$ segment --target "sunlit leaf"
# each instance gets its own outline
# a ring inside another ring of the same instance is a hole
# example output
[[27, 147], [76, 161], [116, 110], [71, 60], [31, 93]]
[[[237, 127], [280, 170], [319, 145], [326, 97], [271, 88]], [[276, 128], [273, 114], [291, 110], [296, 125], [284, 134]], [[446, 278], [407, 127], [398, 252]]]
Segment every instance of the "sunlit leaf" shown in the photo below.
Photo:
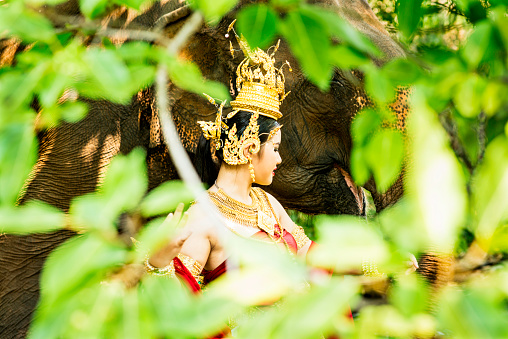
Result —
[[219, 19], [234, 7], [239, 0], [216, 0], [212, 1], [202, 0], [189, 0], [192, 7], [201, 11], [204, 15], [207, 21], [211, 22], [213, 24], [218, 23]]
[[389, 62], [383, 66], [382, 73], [389, 78], [394, 86], [408, 86], [412, 84], [418, 80], [423, 74], [421, 69], [411, 61], [407, 59], [396, 59]]
[[12, 123], [0, 129], [0, 166], [0, 204], [4, 206], [14, 206], [27, 177], [36, 161], [37, 153], [37, 142], [34, 133], [33, 126], [29, 123]]
[[[473, 290], [469, 289], [465, 291], [457, 288], [449, 287], [439, 294], [439, 312], [437, 316], [441, 324], [441, 328], [444, 330], [452, 331], [455, 337], [472, 338], [484, 337], [501, 338], [508, 336], [508, 331], [504, 324], [504, 320], [508, 314], [503, 304], [503, 300], [500, 295], [486, 293], [490, 291], [494, 292], [497, 290], [490, 285], [485, 285], [479, 290]], [[460, 317], [457, 317], [457, 310], [460, 310]]]
[[396, 284], [390, 294], [390, 300], [393, 305], [396, 306], [401, 313], [408, 318], [420, 313], [425, 313], [428, 307], [429, 297], [428, 284], [422, 280], [422, 278], [414, 274], [399, 277]]
[[45, 299], [46, 303], [60, 302], [88, 284], [93, 283], [97, 283], [104, 278], [105, 273], [114, 268], [118, 267], [125, 262], [127, 250], [113, 243], [109, 243], [93, 234], [84, 234], [86, 235], [77, 236], [69, 240], [51, 253], [46, 262], [41, 278], [41, 298]]
[[474, 31], [468, 40], [462, 51], [462, 54], [464, 58], [468, 63], [471, 68], [476, 68], [482, 60], [489, 49], [489, 45], [491, 44], [492, 36], [492, 27], [490, 23], [483, 22], [477, 25]]
[[482, 103], [485, 113], [489, 116], [496, 114], [502, 106], [503, 102], [506, 103], [508, 99], [508, 86], [495, 82], [489, 82], [487, 85], [483, 94], [481, 97]]
[[247, 40], [250, 46], [264, 49], [268, 44], [272, 43], [275, 36], [278, 17], [274, 10], [266, 5], [260, 4], [258, 5], [254, 5], [243, 8], [237, 16], [237, 21], [236, 26], [240, 34], [242, 34]]
[[423, 0], [398, 0], [397, 16], [398, 22], [398, 26], [404, 37], [408, 39], [413, 35], [419, 24], [423, 13], [422, 6]]
[[353, 177], [356, 184], [361, 185], [365, 184], [369, 179], [371, 175], [368, 164], [364, 156], [365, 148], [360, 146], [353, 146], [350, 163], [351, 173]]
[[173, 211], [179, 203], [189, 203], [194, 198], [182, 181], [169, 181], [160, 185], [151, 191], [143, 200], [141, 207], [141, 213], [146, 217], [168, 213]]
[[393, 101], [396, 93], [393, 85], [387, 76], [373, 65], [365, 65], [363, 67], [366, 73], [365, 86], [368, 92], [368, 95], [382, 105]]
[[36, 202], [32, 201], [20, 207], [4, 207], [0, 208], [0, 233], [24, 234], [54, 231], [65, 226], [65, 221], [64, 212], [50, 205], [40, 202]]
[[478, 93], [483, 93], [485, 89], [485, 80], [474, 74], [472, 74], [467, 77], [467, 79], [459, 85], [455, 94], [454, 99], [454, 103], [458, 111], [464, 116], [469, 118], [477, 116], [480, 113], [481, 97]]
[[362, 53], [369, 54], [373, 56], [380, 56], [380, 52], [377, 48], [366, 36], [361, 33], [349, 23], [336, 13], [327, 9], [318, 6], [302, 5], [301, 10], [304, 14], [314, 18], [322, 22], [328, 35], [339, 39]]
[[56, 39], [56, 33], [50, 21], [40, 14], [35, 11], [30, 10], [26, 8], [24, 2], [20, 1], [5, 3], [0, 8], [0, 32], [7, 32], [26, 41], [34, 41], [38, 40], [48, 42], [54, 42]]
[[206, 93], [212, 97], [221, 99], [222, 100], [229, 100], [230, 96], [229, 92], [226, 87], [221, 83], [213, 81], [205, 80], [202, 76], [201, 72], [196, 64], [168, 56], [165, 56], [161, 61], [165, 63], [168, 67], [168, 71], [170, 78], [175, 84], [177, 86], [183, 89], [199, 94]]
[[402, 163], [404, 152], [404, 143], [402, 135], [398, 131], [394, 130], [382, 129], [376, 133], [370, 141], [365, 151], [365, 155], [370, 168], [372, 169], [378, 191], [383, 192], [389, 188], [395, 181], [399, 175]]
[[349, 216], [329, 217], [321, 216], [316, 223], [316, 227], [318, 234], [318, 242], [320, 246], [316, 248], [308, 254], [308, 260], [314, 265], [321, 267], [331, 268], [338, 272], [344, 272], [361, 269], [361, 265], [364, 259], [373, 259], [382, 264], [388, 257], [388, 250], [380, 234], [363, 221]]
[[132, 80], [128, 69], [123, 61], [111, 50], [103, 50], [95, 48], [97, 49], [89, 49], [85, 55], [85, 59], [89, 68], [89, 73], [97, 82], [100, 86], [99, 90], [105, 93], [108, 99], [122, 103], [128, 101], [133, 93], [130, 90], [129, 82]]
[[343, 45], [333, 46], [330, 50], [330, 56], [333, 64], [339, 68], [348, 69], [355, 68], [364, 64], [368, 63], [369, 59], [363, 55], [351, 48]]
[[146, 170], [145, 153], [141, 148], [136, 148], [127, 155], [118, 155], [111, 161], [104, 181], [100, 189], [100, 191], [108, 202], [108, 207], [118, 213], [132, 209], [137, 206], [146, 192], [148, 185], [148, 180]]
[[83, 14], [90, 18], [95, 18], [100, 15], [103, 14], [107, 7], [109, 3], [109, 1], [105, 0], [79, 0], [80, 9]]
[[486, 149], [483, 164], [480, 165], [473, 181], [473, 205], [475, 209], [477, 221], [477, 225], [476, 234], [477, 238], [484, 247], [487, 250], [497, 227], [503, 222], [508, 221], [508, 199], [504, 193], [508, 186], [508, 142], [504, 136], [500, 136], [490, 143]]
[[438, 120], [437, 116], [427, 104], [421, 92], [416, 90], [413, 95], [413, 110], [408, 121], [408, 127], [411, 137], [411, 165], [405, 180], [406, 185], [415, 198], [420, 217], [426, 229], [433, 246], [440, 250], [447, 252], [453, 248], [458, 230], [464, 220], [467, 201], [463, 174], [456, 158], [449, 146], [448, 138]]
[[322, 32], [327, 30], [322, 21], [312, 15], [310, 15], [303, 11], [291, 11], [279, 26], [279, 30], [288, 41], [293, 52], [297, 57], [307, 77], [322, 90], [327, 90], [329, 87], [329, 82], [332, 71], [331, 62], [329, 54], [330, 46], [330, 39]]

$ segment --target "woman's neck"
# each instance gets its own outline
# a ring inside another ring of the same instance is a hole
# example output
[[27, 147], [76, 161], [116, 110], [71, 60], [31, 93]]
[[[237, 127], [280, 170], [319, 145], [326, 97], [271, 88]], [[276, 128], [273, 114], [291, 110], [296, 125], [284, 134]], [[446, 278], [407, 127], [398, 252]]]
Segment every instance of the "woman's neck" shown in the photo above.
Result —
[[216, 182], [216, 186], [224, 191], [230, 197], [240, 202], [250, 205], [252, 202], [250, 195], [252, 181], [250, 175], [248, 168], [248, 165], [238, 165], [234, 166], [222, 165], [219, 172]]

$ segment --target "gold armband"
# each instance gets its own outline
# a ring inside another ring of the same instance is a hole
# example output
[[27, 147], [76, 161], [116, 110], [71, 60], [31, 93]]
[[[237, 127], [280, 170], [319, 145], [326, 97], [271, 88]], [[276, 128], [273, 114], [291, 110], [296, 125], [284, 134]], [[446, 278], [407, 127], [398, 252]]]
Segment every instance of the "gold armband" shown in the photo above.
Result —
[[296, 241], [298, 250], [299, 250], [310, 240], [306, 235], [304, 230], [302, 227], [295, 224], [294, 227], [293, 231], [291, 234], [295, 240]]
[[[177, 256], [185, 267], [188, 269], [191, 274], [200, 285], [203, 283], [203, 276], [200, 274], [203, 268], [201, 264], [197, 261], [190, 257], [180, 253]], [[172, 259], [170, 264], [164, 267], [159, 268], [152, 266], [149, 262], [149, 256], [145, 260], [145, 265], [148, 273], [159, 276], [163, 276], [176, 277], [174, 263]]]
[[204, 284], [203, 283], [203, 279], [204, 277], [199, 274], [203, 271], [203, 267], [199, 262], [192, 258], [186, 255], [179, 253], [177, 256], [185, 267], [186, 267], [198, 283], [200, 285]]
[[170, 264], [164, 267], [160, 268], [152, 266], [149, 262], [149, 258], [147, 255], [144, 263], [148, 273], [159, 276], [164, 276], [175, 277], [175, 269], [174, 264], [172, 259], [170, 263]]
[[383, 274], [382, 274], [378, 271], [378, 267], [372, 259], [363, 259], [362, 262], [362, 270], [364, 275], [368, 277], [381, 277], [385, 275]]

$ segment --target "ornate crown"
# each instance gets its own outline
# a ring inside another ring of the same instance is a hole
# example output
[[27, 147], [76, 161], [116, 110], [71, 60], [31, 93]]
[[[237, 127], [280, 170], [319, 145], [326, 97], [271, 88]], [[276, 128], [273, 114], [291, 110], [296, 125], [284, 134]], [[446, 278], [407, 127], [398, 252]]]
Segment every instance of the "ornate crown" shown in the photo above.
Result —
[[[285, 64], [290, 65], [287, 61], [279, 69], [275, 67], [275, 60], [274, 55], [279, 47], [280, 39], [274, 47], [273, 52], [269, 55], [258, 47], [254, 52], [249, 47], [243, 37], [238, 39], [239, 44], [246, 57], [239, 65], [236, 72], [237, 77], [236, 82], [236, 86], [238, 94], [235, 100], [230, 103], [234, 111], [243, 110], [261, 114], [267, 116], [276, 120], [283, 116], [279, 109], [280, 104], [289, 93], [284, 93], [284, 87], [285, 79], [281, 69]], [[233, 55], [232, 45], [229, 46]]]
[[[280, 68], [276, 68], [274, 55], [279, 48], [280, 40], [268, 50], [274, 49], [270, 55], [258, 48], [253, 52], [243, 37], [238, 37], [235, 32], [237, 40], [246, 57], [239, 65], [236, 72], [237, 77], [236, 84], [238, 94], [235, 100], [230, 103], [233, 109], [227, 116], [226, 120], [232, 117], [240, 110], [248, 111], [253, 113], [249, 123], [239, 140], [236, 134], [237, 132], [236, 124], [232, 126], [228, 133], [228, 137], [224, 146], [220, 142], [221, 130], [227, 131], [228, 127], [222, 120], [222, 109], [225, 102], [220, 105], [215, 122], [197, 121], [203, 131], [205, 138], [215, 141], [217, 151], [223, 146], [223, 157], [225, 162], [231, 165], [245, 164], [250, 160], [241, 152], [246, 145], [252, 144], [250, 151], [253, 155], [260, 150], [259, 129], [257, 122], [259, 114], [278, 120], [283, 115], [279, 110], [280, 104], [289, 93], [284, 92], [285, 79], [281, 68], [287, 64], [291, 72], [290, 64], [286, 61]], [[281, 126], [270, 131], [268, 140], [279, 130]], [[226, 37], [233, 28], [236, 19], [229, 26]], [[214, 99], [204, 94], [212, 104], [217, 105]], [[230, 41], [230, 50], [233, 57], [234, 49]]]

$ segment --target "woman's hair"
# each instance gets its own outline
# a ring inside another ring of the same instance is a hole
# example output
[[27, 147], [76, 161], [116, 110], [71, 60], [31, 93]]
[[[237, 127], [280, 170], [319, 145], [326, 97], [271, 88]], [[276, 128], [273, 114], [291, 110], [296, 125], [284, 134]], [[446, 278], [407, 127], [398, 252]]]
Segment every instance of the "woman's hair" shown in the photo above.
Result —
[[[212, 155], [211, 145], [211, 141], [206, 139], [201, 133], [194, 160], [194, 165], [201, 178], [202, 182], [206, 183], [210, 186], [212, 186], [217, 178], [220, 167], [224, 161], [223, 156], [223, 147], [216, 151], [214, 155], [216, 157], [215, 161]], [[235, 123], [237, 130], [237, 137], [240, 138], [244, 131], [250, 123], [250, 119], [253, 113], [239, 110], [232, 118], [227, 120], [223, 119], [229, 130]], [[259, 131], [258, 133], [261, 145], [262, 145], [267, 141], [270, 131], [280, 125], [275, 119], [260, 115], [258, 116], [257, 122], [259, 126]], [[220, 144], [224, 145], [227, 138], [227, 132], [222, 131]], [[223, 116], [227, 115], [231, 109], [225, 109]]]

